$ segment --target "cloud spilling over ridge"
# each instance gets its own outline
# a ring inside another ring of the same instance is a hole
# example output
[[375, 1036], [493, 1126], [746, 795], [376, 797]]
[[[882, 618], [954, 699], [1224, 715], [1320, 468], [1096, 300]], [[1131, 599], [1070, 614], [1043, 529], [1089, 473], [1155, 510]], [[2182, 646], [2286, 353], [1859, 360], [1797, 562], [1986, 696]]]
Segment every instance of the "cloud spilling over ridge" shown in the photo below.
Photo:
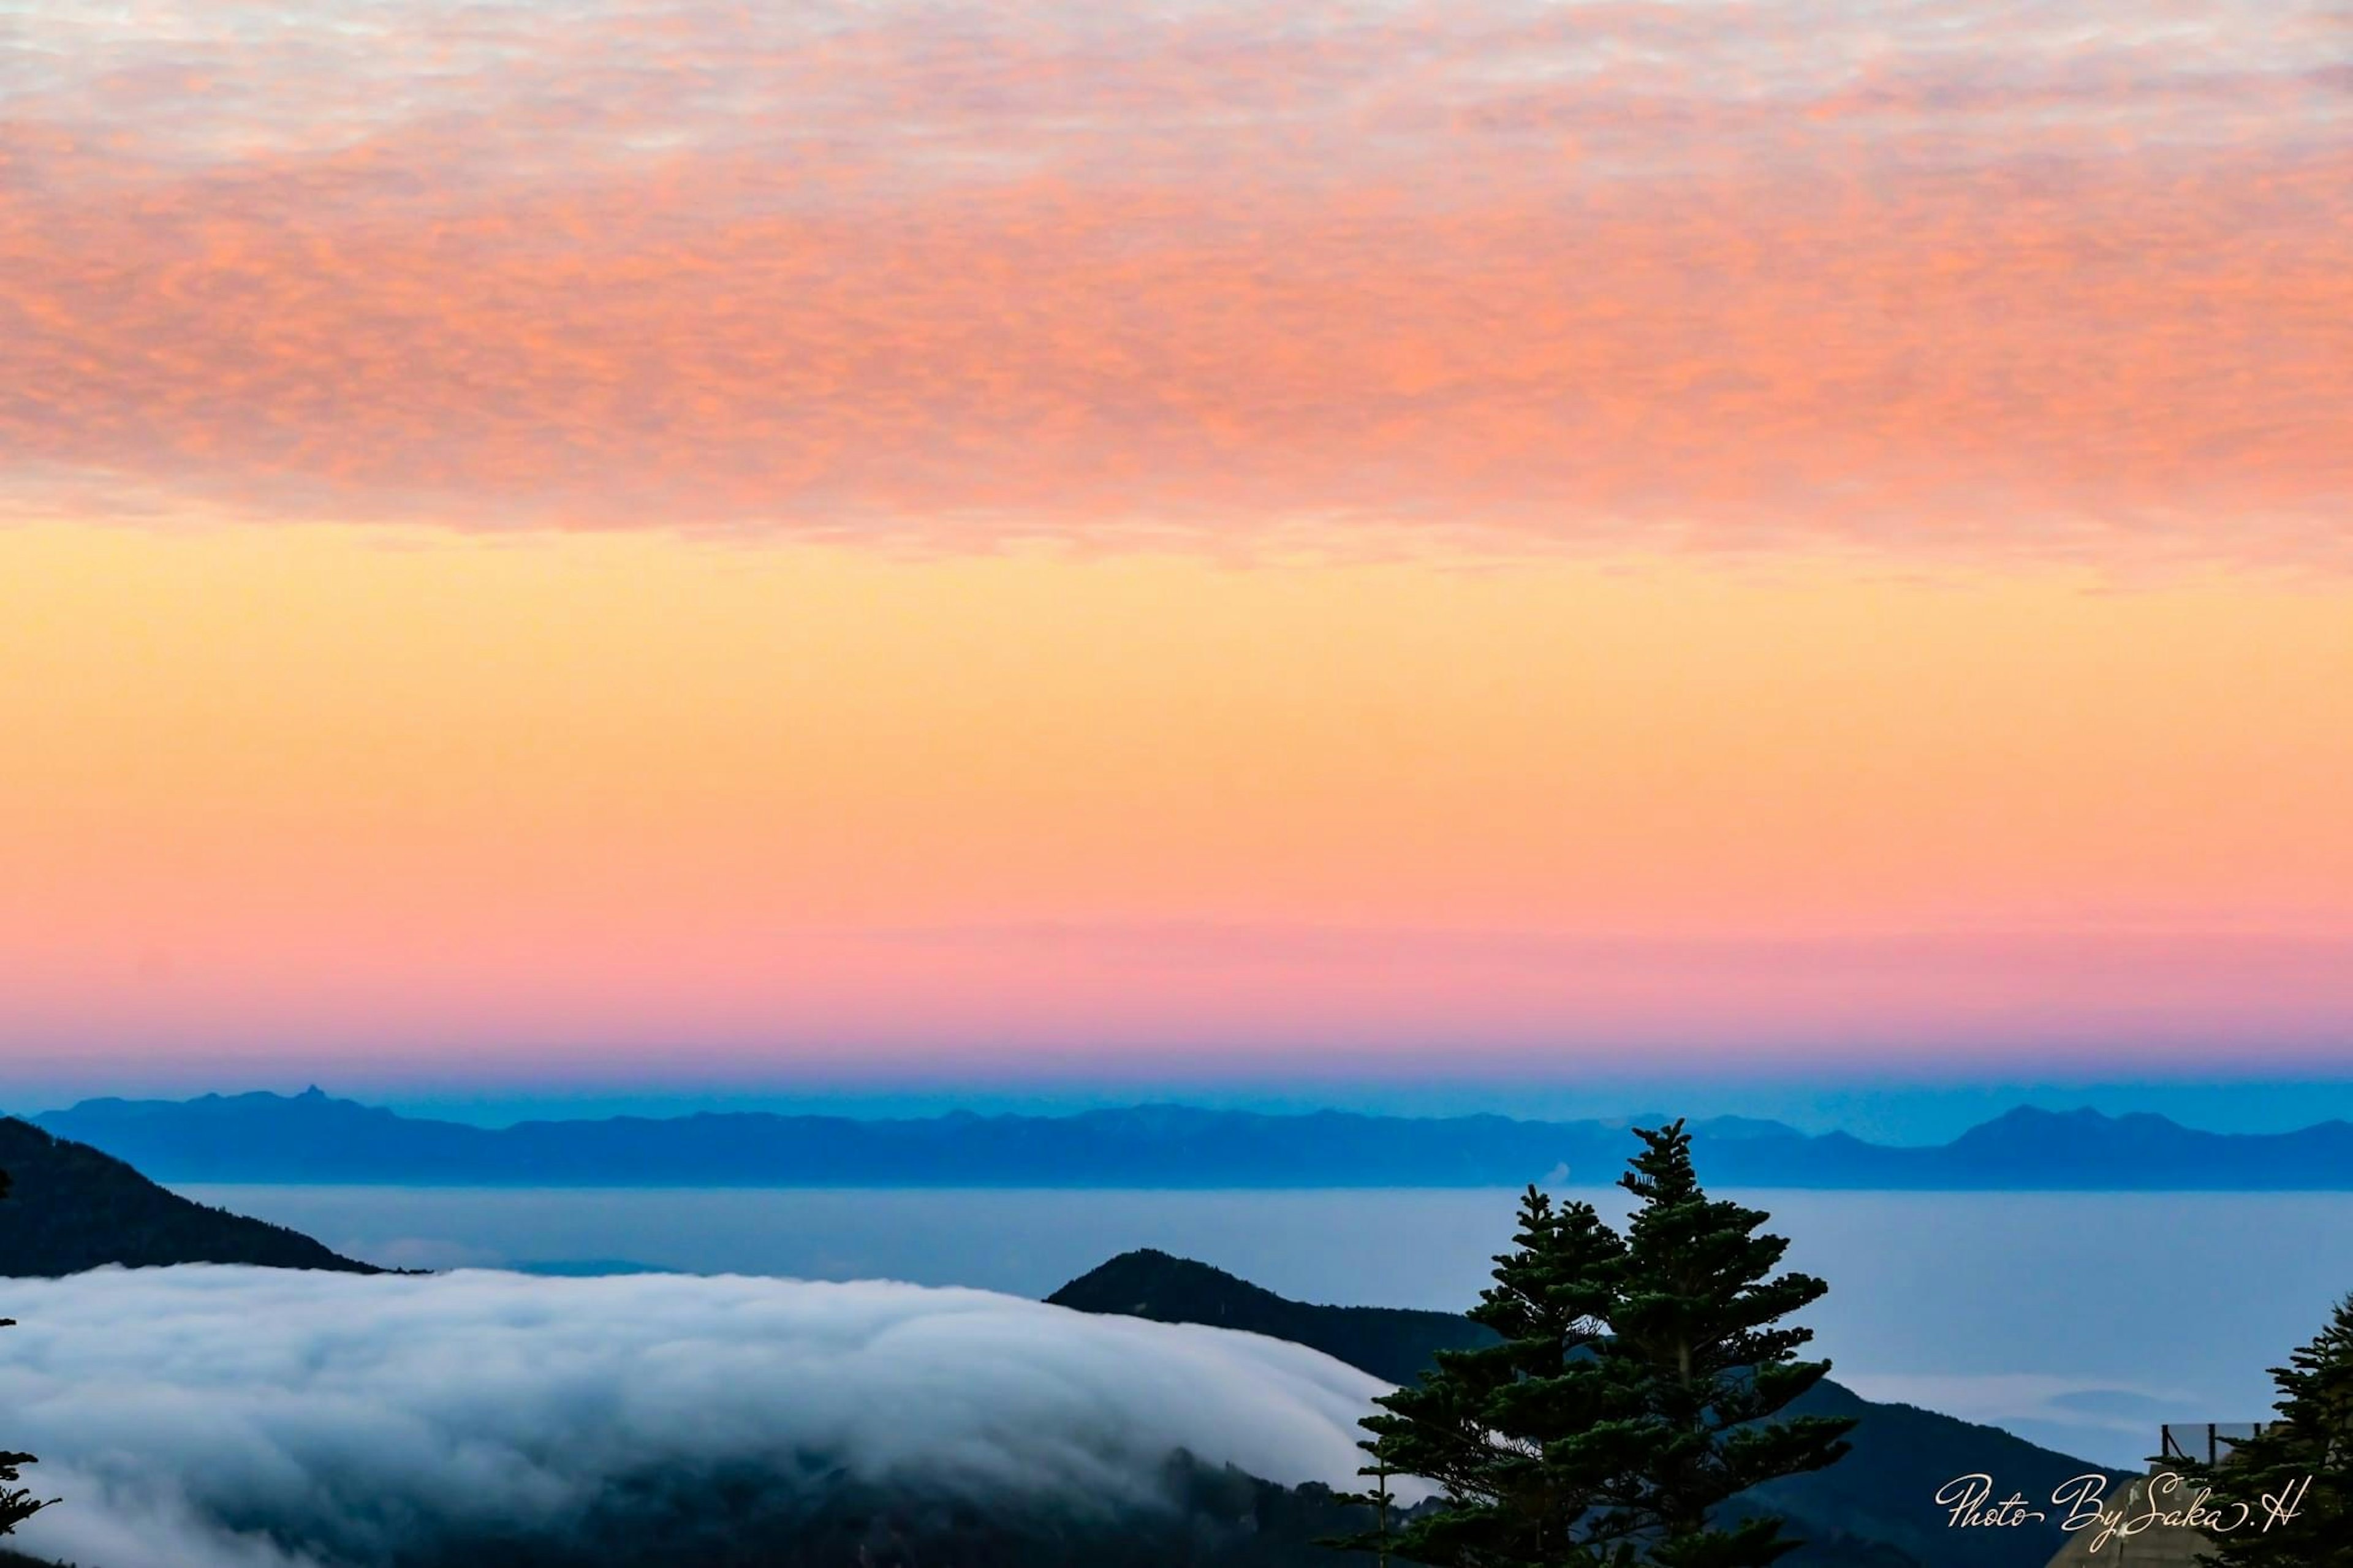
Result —
[[1089, 1316], [987, 1291], [677, 1276], [554, 1281], [484, 1272], [389, 1280], [206, 1266], [0, 1283], [16, 1329], [0, 1359], [0, 1409], [8, 1412], [8, 1440], [41, 1454], [40, 1487], [71, 1499], [26, 1530], [26, 1549], [117, 1568], [274, 1568], [319, 1561], [369, 1563], [419, 1538], [501, 1530], [563, 1531], [616, 1482], [655, 1472], [748, 1467], [780, 1477], [814, 1475], [993, 1501], [1071, 1500], [1149, 1508], [1174, 1449], [1282, 1483], [1350, 1481], [1356, 1420], [1383, 1384], [1306, 1348], [1223, 1331]]
[[1985, 1], [1392, 5], [1297, 13], [1257, 0], [1115, 13], [1077, 4], [673, 6], [241, 4], [33, 8], [0, 69], [13, 124], [0, 132], [0, 438], [39, 505], [96, 514], [203, 504], [272, 515], [882, 531], [961, 543], [1029, 531], [1083, 541], [1229, 534], [1330, 520], [1545, 541], [1932, 547], [2341, 561], [2347, 493], [2353, 31], [2335, 0], [2182, 0], [2022, 9]]

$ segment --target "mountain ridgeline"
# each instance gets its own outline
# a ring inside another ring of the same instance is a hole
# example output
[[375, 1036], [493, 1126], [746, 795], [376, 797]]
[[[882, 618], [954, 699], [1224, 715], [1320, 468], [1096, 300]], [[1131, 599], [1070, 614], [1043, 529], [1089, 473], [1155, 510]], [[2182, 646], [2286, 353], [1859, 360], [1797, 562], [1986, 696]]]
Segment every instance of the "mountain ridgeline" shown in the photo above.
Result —
[[[1771, 1482], [1737, 1507], [1787, 1516], [1808, 1546], [1788, 1560], [1791, 1568], [1915, 1563], [1922, 1568], [2041, 1568], [2065, 1540], [2055, 1522], [1996, 1531], [1952, 1531], [1928, 1500], [1957, 1476], [1987, 1470], [2038, 1497], [2100, 1468], [2024, 1441], [2006, 1432], [1908, 1405], [1870, 1402], [1827, 1380], [1791, 1404], [1788, 1415], [1854, 1418], [1851, 1454], [1827, 1468]], [[1058, 1289], [1048, 1301], [1079, 1310], [1219, 1326], [1300, 1342], [1396, 1384], [1419, 1377], [1440, 1350], [1495, 1343], [1493, 1332], [1462, 1316], [1425, 1310], [1319, 1306], [1293, 1301], [1209, 1266], [1149, 1249], [1121, 1255]]]
[[[174, 1101], [98, 1100], [32, 1118], [46, 1130], [126, 1159], [162, 1181], [489, 1185], [786, 1185], [1248, 1187], [1501, 1186], [1581, 1182], [1615, 1173], [1635, 1146], [1624, 1122], [1525, 1121], [1493, 1115], [1420, 1119], [1332, 1111], [1283, 1115], [1152, 1105], [1047, 1117], [957, 1112], [924, 1119], [871, 1120], [758, 1112], [525, 1122], [498, 1130], [408, 1116], [328, 1096], [315, 1089], [296, 1097], [260, 1093]], [[2185, 1128], [2161, 1116], [2018, 1109], [1937, 1147], [1893, 1147], [1740, 1117], [1698, 1122], [1710, 1182], [1725, 1185], [1893, 1190], [2353, 1190], [2353, 1125], [2337, 1120], [2284, 1134], [2216, 1134]]]
[[1316, 1305], [1292, 1300], [1214, 1268], [1151, 1248], [1124, 1253], [1067, 1284], [1047, 1298], [1048, 1303], [1087, 1312], [1233, 1329], [1303, 1344], [1395, 1384], [1418, 1379], [1440, 1349], [1477, 1349], [1497, 1342], [1494, 1332], [1460, 1313], [1401, 1309]]
[[0, 1278], [59, 1277], [109, 1265], [149, 1267], [195, 1263], [238, 1264], [373, 1274], [382, 1271], [335, 1253], [301, 1233], [191, 1202], [164, 1189], [119, 1159], [16, 1120], [0, 1118], [0, 1168], [12, 1177], [12, 1195], [0, 1207]]
[[[1160, 1499], [1085, 1509], [1047, 1501], [978, 1506], [907, 1479], [862, 1484], [843, 1473], [686, 1468], [638, 1475], [598, 1499], [588, 1516], [561, 1527], [513, 1525], [459, 1539], [435, 1531], [391, 1544], [370, 1568], [445, 1568], [487, 1561], [590, 1568], [648, 1568], [689, 1561], [708, 1568], [765, 1565], [1004, 1568], [1307, 1568], [1369, 1560], [1317, 1544], [1366, 1528], [1368, 1513], [1322, 1486], [1286, 1488], [1179, 1453], [1171, 1456]], [[1787, 1516], [1804, 1544], [1788, 1568], [2039, 1568], [2056, 1546], [2055, 1528], [1951, 1531], [1926, 1500], [1956, 1475], [1984, 1470], [2041, 1496], [2095, 1468], [1992, 1429], [1905, 1405], [1873, 1404], [1826, 1381], [1792, 1406], [1791, 1414], [1853, 1417], [1852, 1453], [1831, 1468], [1775, 1482], [1732, 1505]], [[295, 1232], [203, 1206], [166, 1192], [117, 1159], [22, 1122], [0, 1119], [0, 1165], [16, 1176], [14, 1198], [0, 1209], [0, 1276], [57, 1275], [112, 1264], [230, 1263], [377, 1273]], [[1206, 1265], [1152, 1250], [1124, 1253], [1060, 1288], [1048, 1300], [1068, 1310], [1214, 1326], [1299, 1342], [1394, 1384], [1417, 1379], [1440, 1350], [1493, 1343], [1491, 1330], [1454, 1313], [1296, 1302]], [[310, 1115], [380, 1126], [401, 1119], [319, 1098], [308, 1104], [258, 1098], [222, 1103], [247, 1116]]]

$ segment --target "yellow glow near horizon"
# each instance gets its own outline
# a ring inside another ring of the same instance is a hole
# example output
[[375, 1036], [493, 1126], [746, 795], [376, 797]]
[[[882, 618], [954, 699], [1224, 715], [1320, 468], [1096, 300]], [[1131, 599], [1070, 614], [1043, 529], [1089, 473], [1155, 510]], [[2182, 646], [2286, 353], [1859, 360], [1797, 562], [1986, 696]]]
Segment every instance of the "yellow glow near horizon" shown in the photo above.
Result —
[[1194, 559], [1007, 553], [902, 560], [822, 545], [697, 542], [649, 531], [513, 536], [320, 526], [159, 531], [56, 525], [0, 530], [0, 954], [38, 1016], [108, 1018], [149, 989], [253, 1025], [375, 983], [437, 1004], [452, 1032], [478, 1005], [562, 1035], [566, 973], [618, 963], [641, 996], [744, 986], [739, 1022], [761, 1016], [762, 964], [811, 932], [1163, 922], [1772, 940], [1935, 931], [2353, 931], [2353, 620], [2345, 589], [2211, 576], [2118, 590], [2063, 570], [1901, 577], [1840, 562], [1553, 561], [1490, 573], [1439, 563], [1215, 565]]

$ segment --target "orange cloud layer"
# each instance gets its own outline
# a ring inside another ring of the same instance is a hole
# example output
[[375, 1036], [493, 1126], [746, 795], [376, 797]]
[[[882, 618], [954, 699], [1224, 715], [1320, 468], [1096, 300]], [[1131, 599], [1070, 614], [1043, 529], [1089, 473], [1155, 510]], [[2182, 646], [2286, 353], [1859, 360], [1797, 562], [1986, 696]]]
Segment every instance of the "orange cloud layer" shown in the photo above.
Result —
[[1796, 4], [1368, 8], [1303, 26], [1265, 4], [1128, 19], [1088, 7], [797, 7], [787, 23], [719, 8], [443, 6], [418, 3], [350, 17], [333, 6], [143, 6], [107, 22], [33, 16], [0, 79], [0, 434], [17, 500], [101, 515], [191, 495], [269, 512], [595, 525], [761, 523], [955, 542], [1028, 531], [1100, 540], [1138, 528], [1229, 537], [1337, 519], [1534, 541], [1849, 545], [2345, 564], [2353, 555], [2353, 36], [2321, 8], [2279, 0], [2117, 5], [2046, 29], [1977, 3], [1903, 5], [1846, 21]]

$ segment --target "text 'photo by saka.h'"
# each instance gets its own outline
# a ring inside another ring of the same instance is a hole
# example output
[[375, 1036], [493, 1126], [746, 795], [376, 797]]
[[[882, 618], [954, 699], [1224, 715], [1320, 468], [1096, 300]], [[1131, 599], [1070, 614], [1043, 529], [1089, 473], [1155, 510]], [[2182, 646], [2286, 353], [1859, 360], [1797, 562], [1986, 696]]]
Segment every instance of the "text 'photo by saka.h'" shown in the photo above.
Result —
[[0, 1568], [2353, 1568], [2353, 5], [2331, 0], [0, 0]]

